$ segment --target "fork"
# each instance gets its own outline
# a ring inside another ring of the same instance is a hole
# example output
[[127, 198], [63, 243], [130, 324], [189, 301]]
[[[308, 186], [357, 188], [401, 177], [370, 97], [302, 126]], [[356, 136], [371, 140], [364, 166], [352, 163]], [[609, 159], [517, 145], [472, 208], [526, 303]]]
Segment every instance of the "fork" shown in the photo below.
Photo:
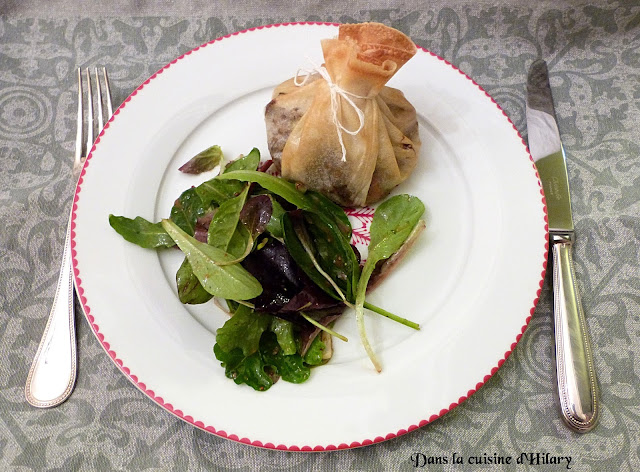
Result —
[[[27, 377], [25, 388], [25, 396], [28, 403], [38, 408], [47, 408], [59, 405], [71, 395], [76, 381], [77, 365], [73, 274], [72, 270], [70, 241], [71, 233], [71, 218], [69, 218], [64, 247], [62, 264], [54, 300], [43, 335]], [[108, 77], [106, 67], [101, 70], [103, 87], [96, 67], [94, 87], [89, 69], [85, 69], [86, 93], [83, 93], [83, 74], [79, 67], [77, 71], [78, 91], [77, 131], [73, 172], [73, 176], [76, 182], [94, 140], [94, 131], [100, 132], [104, 126], [104, 106], [106, 106], [106, 120], [112, 116], [112, 103]], [[96, 91], [95, 104], [98, 110], [94, 115], [94, 105], [93, 86]]]

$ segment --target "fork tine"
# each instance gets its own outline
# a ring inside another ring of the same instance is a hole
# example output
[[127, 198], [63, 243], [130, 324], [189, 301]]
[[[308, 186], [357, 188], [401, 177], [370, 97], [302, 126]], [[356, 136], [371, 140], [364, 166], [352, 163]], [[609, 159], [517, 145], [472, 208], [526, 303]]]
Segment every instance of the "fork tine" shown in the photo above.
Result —
[[87, 84], [87, 99], [88, 103], [87, 112], [87, 124], [86, 151], [87, 155], [90, 151], [93, 145], [94, 123], [93, 113], [94, 111], [93, 98], [90, 73], [88, 68], [85, 69]]
[[104, 126], [103, 109], [102, 103], [103, 99], [102, 86], [101, 88], [100, 79], [98, 73], [98, 69], [96, 66], [94, 69], [95, 74], [97, 97], [97, 101], [96, 99], [97, 104], [98, 126], [98, 133], [100, 133]]
[[77, 68], [77, 80], [78, 84], [77, 97], [78, 106], [77, 117], [77, 124], [76, 143], [74, 161], [74, 168], [79, 168], [83, 153], [83, 117], [84, 113], [83, 100], [83, 91], [81, 69]]
[[103, 67], [103, 74], [105, 86], [105, 94], [107, 110], [107, 120], [109, 120], [113, 114], [113, 109], [109, 81], [107, 72], [106, 67]]

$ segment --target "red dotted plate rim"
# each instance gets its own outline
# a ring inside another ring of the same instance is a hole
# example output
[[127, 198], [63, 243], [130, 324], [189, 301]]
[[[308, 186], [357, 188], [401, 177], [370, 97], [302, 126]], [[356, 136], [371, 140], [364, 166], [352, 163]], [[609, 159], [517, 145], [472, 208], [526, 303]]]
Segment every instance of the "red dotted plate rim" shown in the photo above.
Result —
[[[350, 449], [374, 444], [401, 436], [426, 425], [441, 417], [461, 404], [482, 387], [498, 370], [511, 354], [527, 328], [539, 300], [547, 268], [548, 238], [545, 243], [545, 253], [540, 275], [539, 287], [525, 322], [510, 348], [485, 377], [463, 396], [438, 413], [394, 433], [354, 442], [349, 444], [306, 446], [265, 443], [237, 435], [205, 424], [167, 402], [158, 394], [146, 386], [124, 363], [111, 348], [96, 323], [85, 295], [77, 263], [75, 245], [75, 224], [77, 205], [82, 186], [83, 179], [96, 147], [112, 122], [132, 98], [150, 82], [174, 64], [198, 50], [228, 38], [258, 30], [296, 25], [339, 26], [339, 23], [321, 22], [290, 22], [255, 27], [223, 36], [210, 41], [187, 52], [165, 65], [130, 94], [115, 112], [95, 141], [86, 160], [76, 187], [72, 212], [71, 231], [72, 258], [74, 275], [78, 296], [86, 318], [99, 342], [120, 371], [140, 390], [155, 402], [179, 418], [198, 428], [223, 438], [258, 447], [278, 450], [311, 452]], [[475, 86], [491, 100], [509, 122], [524, 145], [537, 179], [544, 211], [545, 236], [548, 232], [548, 221], [546, 203], [539, 175], [527, 145], [516, 127], [501, 107], [480, 85], [454, 65], [427, 49], [419, 47], [419, 49], [440, 60], [472, 82]]]

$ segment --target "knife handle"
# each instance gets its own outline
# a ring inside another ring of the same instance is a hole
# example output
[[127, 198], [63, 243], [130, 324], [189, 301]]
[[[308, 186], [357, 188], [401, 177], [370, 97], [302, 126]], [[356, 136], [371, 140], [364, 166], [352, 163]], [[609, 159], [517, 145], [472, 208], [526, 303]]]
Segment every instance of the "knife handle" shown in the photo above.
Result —
[[598, 388], [588, 331], [577, 287], [572, 252], [573, 242], [570, 234], [564, 237], [555, 236], [552, 247], [553, 259], [554, 314], [558, 392], [563, 419], [574, 430], [582, 433], [590, 431], [597, 423], [600, 409]]

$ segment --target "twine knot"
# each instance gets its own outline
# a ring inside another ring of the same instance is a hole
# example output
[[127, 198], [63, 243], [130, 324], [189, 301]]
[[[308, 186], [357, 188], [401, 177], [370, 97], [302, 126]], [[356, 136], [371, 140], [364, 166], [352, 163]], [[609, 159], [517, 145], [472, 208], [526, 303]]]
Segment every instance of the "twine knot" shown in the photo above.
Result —
[[[319, 66], [315, 64], [309, 58], [309, 62], [314, 66], [310, 69], [299, 69], [294, 78], [294, 82], [296, 86], [304, 86], [314, 74], [318, 74], [327, 82], [330, 93], [332, 121], [335, 125], [342, 152], [342, 161], [346, 163], [346, 149], [343, 138], [342, 133], [343, 132], [353, 136], [357, 135], [364, 127], [365, 122], [364, 117], [364, 113], [353, 100], [354, 98], [359, 99], [369, 99], [369, 97], [361, 96], [347, 91], [340, 87], [332, 81], [327, 69], [323, 66]], [[342, 97], [347, 104], [356, 112], [359, 122], [357, 129], [351, 130], [344, 126], [338, 117], [338, 97]], [[301, 75], [305, 75], [304, 79], [300, 80]]]

